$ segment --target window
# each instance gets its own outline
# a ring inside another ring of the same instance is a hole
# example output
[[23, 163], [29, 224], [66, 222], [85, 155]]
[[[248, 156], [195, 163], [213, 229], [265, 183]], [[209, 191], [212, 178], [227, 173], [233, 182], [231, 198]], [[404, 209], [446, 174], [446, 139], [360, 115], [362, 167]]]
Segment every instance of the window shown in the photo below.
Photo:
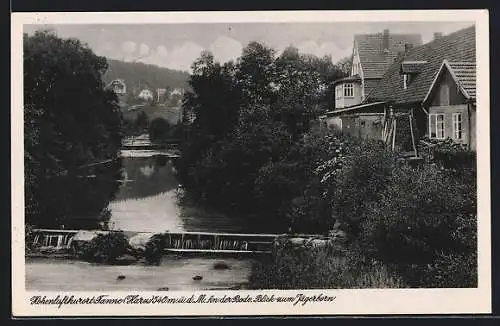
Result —
[[353, 91], [353, 84], [344, 84], [344, 97], [352, 97], [354, 96]]
[[440, 105], [443, 106], [449, 106], [450, 102], [450, 98], [449, 87], [448, 85], [442, 85], [440, 91]]
[[403, 87], [406, 91], [409, 82], [410, 80], [410, 79], [408, 74], [404, 74], [403, 77]]
[[444, 124], [444, 114], [429, 114], [429, 138], [440, 139], [444, 139], [445, 137]]
[[462, 120], [462, 114], [460, 113], [454, 113], [453, 116], [453, 128], [454, 138], [458, 140], [462, 140], [463, 139]]
[[342, 97], [342, 86], [340, 86], [342, 85], [338, 86], [335, 88], [336, 96], [337, 99]]

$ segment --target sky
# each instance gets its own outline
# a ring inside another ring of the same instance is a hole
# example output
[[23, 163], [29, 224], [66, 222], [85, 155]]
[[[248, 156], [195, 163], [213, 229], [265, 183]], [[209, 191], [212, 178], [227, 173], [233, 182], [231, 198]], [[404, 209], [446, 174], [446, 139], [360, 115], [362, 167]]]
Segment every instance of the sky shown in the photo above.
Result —
[[60, 37], [75, 37], [88, 44], [95, 53], [109, 58], [127, 61], [137, 61], [178, 70], [190, 71], [190, 66], [203, 50], [210, 50], [214, 55], [216, 60], [223, 62], [237, 58], [245, 45], [252, 41], [262, 42], [280, 52], [289, 45], [297, 47], [300, 52], [320, 56], [331, 55], [334, 63], [352, 53], [353, 40], [354, 34], [378, 33], [387, 28], [392, 33], [420, 33], [424, 43], [431, 41], [435, 32], [440, 32], [445, 35], [474, 24], [470, 22], [414, 22], [388, 23], [380, 22], [358, 23], [347, 22], [317, 23], [247, 23], [157, 24], [92, 24], [80, 25], [76, 24], [58, 25], [24, 25], [24, 32], [30, 34], [39, 29], [53, 29]]

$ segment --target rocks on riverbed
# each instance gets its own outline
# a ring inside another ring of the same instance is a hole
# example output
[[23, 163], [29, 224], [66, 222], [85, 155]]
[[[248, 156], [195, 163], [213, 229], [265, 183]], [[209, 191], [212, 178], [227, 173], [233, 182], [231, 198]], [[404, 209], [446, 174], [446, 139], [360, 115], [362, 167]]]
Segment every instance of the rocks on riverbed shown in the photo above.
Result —
[[113, 262], [113, 264], [118, 265], [129, 265], [134, 264], [138, 262], [138, 259], [132, 255], [126, 254], [116, 258]]
[[218, 262], [214, 264], [213, 268], [216, 270], [226, 270], [231, 268], [226, 264], [227, 263], [222, 262]]
[[169, 288], [167, 287], [161, 287], [156, 290], [158, 291], [169, 291]]

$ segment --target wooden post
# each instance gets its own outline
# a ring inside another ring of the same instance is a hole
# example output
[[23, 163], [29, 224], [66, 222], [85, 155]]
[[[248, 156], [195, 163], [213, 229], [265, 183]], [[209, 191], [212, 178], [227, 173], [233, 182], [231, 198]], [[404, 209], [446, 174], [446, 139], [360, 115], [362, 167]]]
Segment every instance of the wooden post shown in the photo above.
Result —
[[386, 124], [385, 117], [383, 123], [382, 135], [382, 139], [385, 143], [385, 137], [387, 126], [387, 122]]
[[467, 149], [470, 150], [471, 150], [472, 146], [471, 141], [472, 143], [472, 124], [471, 120], [472, 116], [472, 105], [469, 101], [467, 104]]
[[61, 235], [58, 235], [57, 238], [58, 239], [57, 242], [56, 248], [60, 248], [61, 247], [63, 242], [63, 237], [65, 236]]
[[397, 128], [396, 130], [397, 126], [396, 119], [393, 120], [394, 127], [393, 131], [392, 146], [392, 151], [396, 150], [395, 149], [396, 132]]
[[410, 114], [409, 117], [410, 128], [412, 140], [412, 143], [415, 154], [415, 157], [417, 157], [417, 149], [416, 147], [414, 134], [413, 127], [413, 123], [412, 114]]

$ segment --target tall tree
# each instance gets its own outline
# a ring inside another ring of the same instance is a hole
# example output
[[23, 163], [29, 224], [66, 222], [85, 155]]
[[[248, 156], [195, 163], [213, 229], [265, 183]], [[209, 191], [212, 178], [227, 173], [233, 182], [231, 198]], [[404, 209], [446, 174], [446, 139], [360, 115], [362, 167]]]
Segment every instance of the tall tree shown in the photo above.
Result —
[[178, 163], [178, 169], [180, 176], [184, 181], [186, 187], [189, 187], [192, 180], [188, 175], [193, 165], [198, 163], [213, 144], [222, 139], [234, 130], [238, 118], [240, 103], [240, 92], [234, 80], [234, 65], [230, 62], [222, 65], [214, 60], [212, 53], [204, 51], [199, 58], [192, 65], [192, 74], [189, 80], [190, 89], [186, 92], [183, 104], [183, 118], [184, 138], [181, 148], [182, 156]]
[[241, 91], [241, 99], [240, 124], [246, 124], [248, 119], [255, 121], [255, 119], [268, 119], [270, 112], [270, 104], [274, 101], [275, 81], [276, 74], [275, 63], [275, 51], [264, 44], [257, 42], [250, 42], [243, 50], [241, 57], [238, 60], [236, 67], [235, 77], [238, 89]]
[[95, 55], [90, 48], [75, 39], [62, 39], [50, 31], [39, 31], [32, 36], [24, 35], [24, 96], [26, 197], [29, 203], [26, 216], [26, 222], [39, 226], [50, 227], [71, 227], [92, 228], [99, 227], [105, 219], [107, 204], [117, 190], [116, 180], [120, 172], [119, 150], [122, 138], [121, 129], [122, 119], [116, 96], [112, 91], [105, 90], [102, 77], [107, 68], [106, 58]]
[[337, 66], [343, 74], [345, 76], [346, 76], [350, 75], [352, 66], [352, 58], [353, 60], [352, 54], [351, 56], [347, 56], [339, 60], [336, 64]]

